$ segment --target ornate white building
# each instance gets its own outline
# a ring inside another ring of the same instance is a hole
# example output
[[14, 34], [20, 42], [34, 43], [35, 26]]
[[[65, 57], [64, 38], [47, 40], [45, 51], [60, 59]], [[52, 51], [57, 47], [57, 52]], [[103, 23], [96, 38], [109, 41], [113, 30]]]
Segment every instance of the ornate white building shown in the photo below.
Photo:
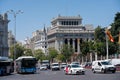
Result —
[[[40, 33], [36, 36], [39, 36], [39, 39], [35, 40], [34, 45], [35, 43], [35, 45], [34, 49], [37, 50], [38, 49], [42, 49], [43, 52], [47, 54], [46, 52], [47, 46], [47, 39], [46, 41], [47, 37], [45, 26], [43, 30], [39, 30], [38, 33]], [[36, 32], [32, 33], [35, 34], [36, 34]]]
[[84, 40], [94, 40], [94, 29], [92, 25], [87, 25], [83, 26], [82, 23], [82, 19], [79, 15], [77, 16], [60, 16], [59, 14], [59, 16], [53, 19], [51, 23], [52, 24], [51, 27], [48, 28], [47, 33], [48, 43], [48, 47], [55, 47], [55, 50], [56, 48], [59, 52], [60, 50], [62, 45], [65, 44], [71, 45], [76, 53], [80, 53], [80, 42], [82, 42]]
[[30, 39], [26, 39], [26, 44], [27, 48], [29, 48], [33, 50], [33, 51], [38, 49], [42, 49], [45, 54], [47, 54], [47, 49], [51, 47], [53, 47], [57, 50], [60, 51], [63, 44], [67, 44], [72, 46], [74, 50], [75, 53], [79, 54], [81, 52], [80, 49], [80, 43], [83, 41], [88, 40], [86, 41], [92, 40], [90, 41], [94, 40], [94, 30], [93, 25], [83, 25], [82, 23], [82, 19], [79, 15], [77, 16], [61, 16], [59, 15], [58, 17], [54, 18], [51, 22], [51, 26], [47, 28], [47, 29], [46, 31], [45, 26], [43, 30], [36, 30], [36, 31], [32, 33], [32, 38]]
[[46, 54], [47, 54], [46, 50], [47, 52], [47, 42], [46, 38], [47, 40], [47, 35], [45, 27], [44, 28], [43, 30], [36, 30], [36, 31], [32, 33], [32, 38], [30, 39], [28, 38], [25, 40], [26, 44], [25, 42], [25, 47], [28, 48], [32, 49], [32, 50], [34, 54], [34, 50], [40, 49]]
[[9, 50], [8, 43], [8, 24], [9, 22], [7, 14], [8, 13], [4, 13], [2, 16], [0, 13], [0, 56], [8, 56], [8, 48]]

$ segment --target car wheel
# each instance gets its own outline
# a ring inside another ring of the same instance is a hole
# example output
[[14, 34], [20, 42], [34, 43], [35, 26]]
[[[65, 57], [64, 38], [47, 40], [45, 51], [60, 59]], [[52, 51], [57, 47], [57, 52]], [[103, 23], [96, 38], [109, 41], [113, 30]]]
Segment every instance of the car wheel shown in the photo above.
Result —
[[115, 73], [117, 71], [113, 70], [112, 73]]
[[82, 71], [82, 75], [85, 75], [85, 73], [86, 72]]
[[72, 69], [71, 72], [70, 74], [72, 74]]
[[101, 70], [103, 71], [101, 72], [106, 73], [106, 70], [104, 69]]

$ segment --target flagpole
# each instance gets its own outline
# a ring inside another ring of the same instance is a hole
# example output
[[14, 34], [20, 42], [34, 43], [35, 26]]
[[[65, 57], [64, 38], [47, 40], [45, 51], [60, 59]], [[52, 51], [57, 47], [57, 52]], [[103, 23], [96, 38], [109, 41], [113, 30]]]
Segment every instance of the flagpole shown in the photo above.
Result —
[[107, 54], [106, 55], [106, 59], [110, 58], [109, 57], [108, 46], [109, 48], [108, 43], [108, 37], [112, 43], [113, 41], [114, 43], [114, 40], [112, 36], [110, 31], [108, 30], [111, 29], [111, 26], [107, 26], [109, 27], [106, 27], [106, 48]]
[[106, 33], [106, 48], [107, 54], [106, 55], [106, 59], [108, 59], [108, 54], [109, 56], [108, 51], [108, 38]]

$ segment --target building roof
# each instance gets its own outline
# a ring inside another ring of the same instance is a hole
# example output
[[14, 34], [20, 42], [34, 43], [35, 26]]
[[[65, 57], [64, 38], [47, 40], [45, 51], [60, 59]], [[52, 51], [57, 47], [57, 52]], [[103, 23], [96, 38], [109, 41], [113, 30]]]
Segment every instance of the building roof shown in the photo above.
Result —
[[82, 19], [80, 15], [76, 16], [64, 16], [58, 15], [57, 17], [52, 19], [52, 22], [56, 20], [60, 20], [64, 19], [62, 20], [69, 19], [74, 20], [72, 19], [78, 20], [76, 19], [82, 20]]

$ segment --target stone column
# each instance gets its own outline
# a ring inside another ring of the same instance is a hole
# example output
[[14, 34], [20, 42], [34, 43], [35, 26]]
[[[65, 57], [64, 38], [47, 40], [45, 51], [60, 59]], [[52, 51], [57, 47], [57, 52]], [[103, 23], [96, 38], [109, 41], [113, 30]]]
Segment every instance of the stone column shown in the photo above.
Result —
[[58, 50], [58, 40], [56, 38], [55, 43], [55, 49]]
[[68, 43], [69, 47], [70, 45], [70, 39], [67, 39]]
[[72, 46], [73, 48], [75, 53], [75, 39], [72, 39], [73, 43], [72, 42]]
[[59, 44], [60, 51], [62, 48], [64, 43], [63, 40], [65, 39], [60, 39], [60, 46]]
[[80, 51], [80, 39], [77, 39], [77, 52], [79, 55]]

